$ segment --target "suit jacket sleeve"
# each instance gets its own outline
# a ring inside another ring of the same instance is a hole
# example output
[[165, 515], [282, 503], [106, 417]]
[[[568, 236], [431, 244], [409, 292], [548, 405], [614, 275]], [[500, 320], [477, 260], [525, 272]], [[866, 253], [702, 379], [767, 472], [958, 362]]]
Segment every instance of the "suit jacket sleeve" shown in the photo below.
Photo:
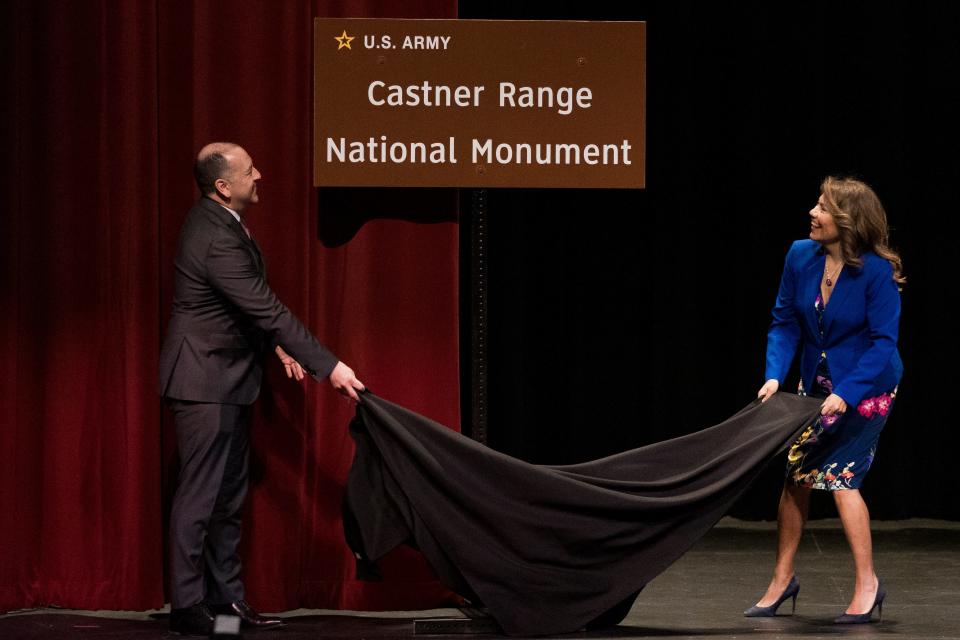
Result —
[[280, 345], [314, 377], [320, 379], [328, 377], [338, 362], [337, 358], [311, 334], [286, 306], [282, 304], [267, 284], [250, 251], [242, 242], [240, 238], [232, 234], [217, 234], [209, 246], [206, 264], [209, 282], [244, 313], [257, 327], [264, 331], [270, 345]]
[[774, 379], [783, 385], [796, 353], [801, 334], [801, 329], [795, 306], [795, 297], [797, 293], [797, 278], [792, 259], [798, 247], [798, 243], [794, 243], [787, 254], [776, 301], [772, 313], [772, 322], [768, 332], [765, 380]]

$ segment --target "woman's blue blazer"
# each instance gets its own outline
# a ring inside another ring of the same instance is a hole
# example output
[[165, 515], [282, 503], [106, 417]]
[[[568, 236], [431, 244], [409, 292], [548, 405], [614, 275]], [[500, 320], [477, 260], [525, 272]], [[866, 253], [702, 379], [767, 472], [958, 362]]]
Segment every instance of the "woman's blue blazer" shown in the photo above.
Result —
[[767, 341], [766, 379], [777, 379], [782, 386], [799, 346], [801, 378], [805, 389], [811, 389], [820, 354], [825, 351], [835, 393], [853, 408], [862, 400], [894, 389], [900, 380], [903, 368], [897, 346], [900, 311], [900, 296], [891, 263], [872, 252], [863, 253], [861, 268], [846, 266], [841, 272], [824, 312], [823, 333], [821, 337], [814, 305], [824, 270], [826, 254], [818, 242], [807, 239], [794, 242], [787, 255]]

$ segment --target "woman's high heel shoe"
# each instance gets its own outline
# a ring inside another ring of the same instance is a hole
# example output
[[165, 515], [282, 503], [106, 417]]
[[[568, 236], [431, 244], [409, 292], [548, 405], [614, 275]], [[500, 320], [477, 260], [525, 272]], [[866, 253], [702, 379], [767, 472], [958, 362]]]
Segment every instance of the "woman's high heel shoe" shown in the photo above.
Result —
[[800, 587], [799, 583], [795, 576], [792, 576], [788, 585], [778, 599], [773, 604], [765, 607], [754, 606], [744, 611], [744, 617], [772, 617], [776, 615], [776, 611], [783, 602], [789, 598], [793, 599], [792, 613], [795, 613], [796, 605], [796, 601]]
[[878, 621], [882, 621], [882, 606], [886, 593], [883, 583], [878, 578], [878, 587], [874, 602], [870, 609], [866, 612], [862, 614], [852, 614], [844, 613], [834, 620], [835, 624], [857, 624], [870, 623], [872, 620], [872, 614], [874, 609], [878, 609], [879, 615]]

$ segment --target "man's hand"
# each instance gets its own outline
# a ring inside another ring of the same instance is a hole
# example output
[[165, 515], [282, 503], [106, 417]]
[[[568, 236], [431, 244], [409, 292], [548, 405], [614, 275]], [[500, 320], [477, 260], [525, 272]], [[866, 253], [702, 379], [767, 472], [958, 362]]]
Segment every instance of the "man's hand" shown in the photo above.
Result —
[[835, 394], [830, 394], [821, 406], [821, 415], [830, 416], [844, 413], [847, 409], [847, 404], [841, 397]]
[[304, 371], [301, 365], [294, 359], [290, 356], [278, 345], [275, 349], [275, 351], [283, 364], [288, 378], [295, 378], [298, 382], [304, 378]]
[[359, 402], [359, 397], [357, 391], [361, 391], [366, 388], [356, 377], [353, 370], [341, 361], [334, 368], [329, 377], [331, 385], [340, 393], [350, 398], [355, 402]]
[[770, 379], [764, 384], [758, 392], [758, 397], [764, 402], [774, 395], [778, 391], [779, 383], [777, 379]]

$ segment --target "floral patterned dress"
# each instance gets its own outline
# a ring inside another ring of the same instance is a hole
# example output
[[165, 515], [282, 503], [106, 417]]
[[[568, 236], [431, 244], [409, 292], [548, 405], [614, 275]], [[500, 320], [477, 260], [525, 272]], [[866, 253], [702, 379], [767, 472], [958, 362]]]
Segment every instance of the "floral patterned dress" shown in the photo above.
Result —
[[[787, 466], [787, 480], [795, 484], [823, 490], [843, 490], [859, 488], [874, 458], [879, 437], [892, 406], [896, 393], [896, 389], [878, 396], [862, 400], [855, 410], [848, 409], [847, 413], [824, 417], [805, 430], [789, 450]], [[821, 352], [810, 396], [825, 398], [832, 393], [833, 387], [826, 352]], [[822, 336], [824, 305], [822, 295], [818, 292], [815, 302], [819, 328]], [[801, 382], [799, 395], [807, 395]]]

